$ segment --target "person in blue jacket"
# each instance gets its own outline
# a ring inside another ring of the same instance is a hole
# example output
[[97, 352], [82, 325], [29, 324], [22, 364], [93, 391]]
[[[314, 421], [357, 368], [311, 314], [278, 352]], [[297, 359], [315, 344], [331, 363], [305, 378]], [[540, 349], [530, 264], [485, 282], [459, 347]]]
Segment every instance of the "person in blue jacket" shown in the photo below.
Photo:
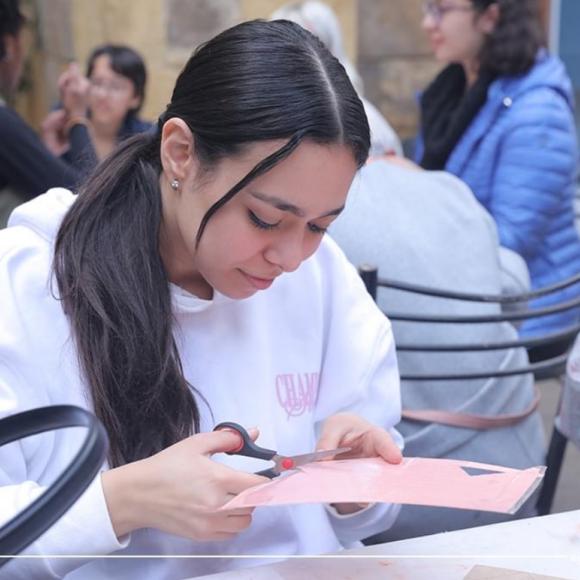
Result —
[[[424, 169], [445, 169], [465, 181], [496, 221], [502, 246], [512, 249], [524, 258], [529, 269], [533, 289], [550, 285], [580, 272], [580, 239], [574, 226], [573, 199], [578, 162], [578, 152], [573, 113], [574, 107], [571, 84], [561, 61], [545, 51], [537, 0], [439, 0], [426, 2], [422, 25], [429, 38], [436, 59], [448, 64], [421, 95], [421, 129], [416, 151], [416, 159]], [[535, 334], [568, 326], [580, 317], [578, 310], [527, 321], [522, 328], [522, 334]], [[580, 294], [580, 284], [547, 299], [535, 301], [538, 306], [569, 299]]]

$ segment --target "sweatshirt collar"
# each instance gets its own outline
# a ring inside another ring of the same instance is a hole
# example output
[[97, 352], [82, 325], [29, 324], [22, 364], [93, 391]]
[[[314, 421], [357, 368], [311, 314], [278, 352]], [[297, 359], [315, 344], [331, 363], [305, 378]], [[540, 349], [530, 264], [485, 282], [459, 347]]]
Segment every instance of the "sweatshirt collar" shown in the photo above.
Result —
[[217, 306], [224, 303], [234, 302], [234, 300], [225, 296], [214, 290], [214, 296], [210, 299], [203, 299], [194, 295], [177, 285], [170, 282], [169, 284], [174, 311], [177, 313], [196, 313], [204, 311], [213, 306]]

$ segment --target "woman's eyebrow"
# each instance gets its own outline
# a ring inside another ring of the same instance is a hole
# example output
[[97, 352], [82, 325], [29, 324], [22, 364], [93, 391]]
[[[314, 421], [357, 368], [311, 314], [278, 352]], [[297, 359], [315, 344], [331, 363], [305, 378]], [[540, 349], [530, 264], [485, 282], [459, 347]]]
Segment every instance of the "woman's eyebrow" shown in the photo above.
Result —
[[[285, 211], [297, 216], [298, 217], [305, 217], [306, 212], [300, 208], [278, 197], [268, 195], [258, 192], [249, 192], [253, 197], [269, 204], [281, 211]], [[340, 207], [325, 213], [315, 219], [338, 215], [342, 212], [345, 206], [344, 205]]]

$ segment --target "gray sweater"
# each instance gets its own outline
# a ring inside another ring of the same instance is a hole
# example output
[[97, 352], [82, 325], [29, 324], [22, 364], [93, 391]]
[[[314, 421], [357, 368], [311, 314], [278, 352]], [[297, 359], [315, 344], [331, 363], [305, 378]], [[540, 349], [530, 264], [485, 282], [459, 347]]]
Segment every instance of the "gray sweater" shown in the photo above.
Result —
[[[329, 231], [355, 266], [370, 262], [378, 267], [380, 276], [422, 285], [459, 291], [500, 294], [504, 278], [500, 261], [498, 239], [493, 220], [460, 180], [444, 172], [415, 171], [386, 161], [376, 161], [363, 168], [353, 184], [346, 210]], [[544, 434], [538, 412], [513, 427], [481, 431], [403, 420], [398, 427], [405, 438], [405, 456], [443, 457], [485, 462], [520, 468], [542, 464], [544, 460]], [[533, 379], [527, 375], [497, 379], [441, 382], [405, 381], [402, 385], [403, 409], [432, 409], [492, 415], [521, 412], [533, 399]], [[479, 371], [525, 366], [528, 358], [524, 348], [474, 353], [427, 353], [399, 352], [398, 357], [401, 370], [406, 372]], [[382, 541], [403, 538], [505, 520], [504, 516], [469, 511], [404, 505], [400, 517], [393, 527], [381, 537]], [[443, 343], [514, 340], [518, 332], [508, 323], [469, 325], [440, 325], [399, 322], [393, 324], [396, 341], [400, 343], [428, 342]], [[499, 306], [442, 299], [383, 289], [379, 291], [378, 303], [386, 311], [440, 314], [479, 314], [499, 312]], [[519, 514], [528, 514], [532, 507], [529, 501]]]

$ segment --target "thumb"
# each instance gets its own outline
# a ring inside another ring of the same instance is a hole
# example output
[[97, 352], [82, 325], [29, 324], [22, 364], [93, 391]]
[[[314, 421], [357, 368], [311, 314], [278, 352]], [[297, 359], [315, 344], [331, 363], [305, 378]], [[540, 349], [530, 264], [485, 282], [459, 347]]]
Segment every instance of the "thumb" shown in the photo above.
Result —
[[379, 456], [389, 463], [396, 464], [401, 463], [402, 459], [402, 452], [390, 435], [385, 431], [378, 431], [375, 437], [375, 449]]
[[242, 444], [241, 436], [232, 430], [221, 429], [223, 430], [214, 431], [193, 435], [191, 439], [195, 449], [200, 454], [208, 456], [217, 453], [222, 453], [238, 450]]

